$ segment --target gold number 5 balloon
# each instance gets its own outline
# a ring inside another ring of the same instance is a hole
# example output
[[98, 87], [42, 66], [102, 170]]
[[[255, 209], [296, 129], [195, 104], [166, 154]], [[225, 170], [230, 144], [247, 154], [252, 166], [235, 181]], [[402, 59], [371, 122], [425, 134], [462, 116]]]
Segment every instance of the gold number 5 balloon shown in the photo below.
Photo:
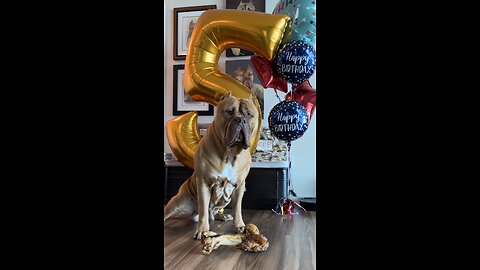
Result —
[[[271, 61], [277, 53], [285, 35], [290, 31], [290, 18], [286, 15], [275, 15], [256, 12], [232, 10], [208, 10], [199, 17], [194, 29], [191, 39], [186, 59], [184, 80], [185, 92], [194, 100], [205, 102], [216, 105], [228, 91], [238, 98], [248, 98], [252, 92], [240, 82], [228, 75], [221, 73], [218, 68], [218, 60], [222, 51], [231, 47], [242, 48], [256, 53]], [[197, 112], [191, 112], [170, 120], [167, 124], [167, 136], [170, 147], [177, 158], [181, 163], [190, 168], [194, 168], [193, 156], [200, 140], [197, 128]], [[258, 127], [258, 131], [251, 141], [250, 152], [254, 153], [262, 130]], [[260, 113], [260, 105], [255, 97], [255, 105]], [[258, 125], [261, 126], [261, 112], [258, 119]]]

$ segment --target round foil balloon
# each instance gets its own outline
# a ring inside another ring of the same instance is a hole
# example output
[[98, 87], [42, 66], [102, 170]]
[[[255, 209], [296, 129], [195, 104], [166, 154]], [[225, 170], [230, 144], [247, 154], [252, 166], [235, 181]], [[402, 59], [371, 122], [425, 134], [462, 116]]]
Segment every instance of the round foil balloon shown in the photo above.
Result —
[[304, 134], [308, 127], [309, 121], [309, 117], [304, 107], [300, 103], [293, 101], [288, 101], [286, 100], [279, 103], [273, 107], [269, 115], [268, 121], [270, 129], [273, 135], [277, 137], [278, 139], [283, 140], [290, 142], [295, 140], [299, 138]]
[[292, 30], [291, 37], [292, 40], [302, 40], [313, 46], [316, 46], [316, 9], [315, 0], [280, 0], [276, 5], [273, 11], [273, 14], [284, 14], [290, 16], [292, 20], [292, 24], [291, 29]]
[[303, 41], [298, 41], [294, 40], [286, 44], [279, 54], [275, 64], [276, 65], [277, 73], [286, 81], [294, 85], [296, 85], [310, 78], [316, 69], [316, 55], [314, 47]]

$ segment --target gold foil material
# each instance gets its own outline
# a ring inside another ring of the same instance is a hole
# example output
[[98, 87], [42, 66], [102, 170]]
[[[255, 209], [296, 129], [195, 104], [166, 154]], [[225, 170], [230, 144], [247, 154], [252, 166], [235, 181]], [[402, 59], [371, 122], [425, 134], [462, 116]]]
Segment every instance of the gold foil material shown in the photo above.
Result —
[[194, 167], [193, 156], [194, 158], [195, 151], [200, 141], [200, 136], [197, 130], [197, 121], [198, 117], [196, 112], [189, 112], [173, 119], [167, 122], [167, 138], [170, 146], [176, 158], [183, 164], [187, 167], [193, 169]]

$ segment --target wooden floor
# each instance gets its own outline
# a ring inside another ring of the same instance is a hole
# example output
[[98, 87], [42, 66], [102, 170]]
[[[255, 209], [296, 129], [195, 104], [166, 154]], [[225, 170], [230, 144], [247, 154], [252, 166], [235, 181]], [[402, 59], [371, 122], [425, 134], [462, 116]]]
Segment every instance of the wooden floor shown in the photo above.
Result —
[[[164, 225], [164, 269], [219, 269], [223, 270], [236, 269], [285, 269], [292, 270], [299, 269], [303, 270], [316, 269], [316, 212], [311, 211], [295, 215], [290, 218], [276, 214], [271, 211], [259, 210], [242, 210], [245, 224], [252, 223], [257, 225], [261, 232], [269, 239], [270, 245], [266, 251], [258, 253], [251, 253], [243, 251], [231, 246], [221, 246], [209, 255], [203, 255], [201, 241], [192, 239], [197, 225], [190, 219], [168, 219]], [[220, 234], [235, 233], [232, 221], [227, 222], [219, 221], [210, 222], [210, 230]], [[224, 211], [229, 214], [229, 208]]]

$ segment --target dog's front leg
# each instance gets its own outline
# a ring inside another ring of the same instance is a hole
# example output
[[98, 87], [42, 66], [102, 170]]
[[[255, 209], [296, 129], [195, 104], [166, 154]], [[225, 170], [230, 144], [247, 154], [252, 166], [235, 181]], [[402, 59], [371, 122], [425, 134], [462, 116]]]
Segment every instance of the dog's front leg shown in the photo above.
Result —
[[233, 194], [232, 200], [233, 216], [234, 225], [239, 233], [243, 233], [245, 230], [245, 225], [242, 218], [241, 207], [243, 195], [245, 190], [245, 181], [243, 181], [243, 184], [236, 189]]
[[197, 229], [194, 235], [194, 239], [200, 240], [204, 237], [208, 237], [209, 233], [209, 204], [211, 195], [211, 191], [205, 182], [205, 179], [198, 178], [197, 184], [198, 190], [197, 189], [198, 201], [198, 217], [199, 221], [197, 225]]

